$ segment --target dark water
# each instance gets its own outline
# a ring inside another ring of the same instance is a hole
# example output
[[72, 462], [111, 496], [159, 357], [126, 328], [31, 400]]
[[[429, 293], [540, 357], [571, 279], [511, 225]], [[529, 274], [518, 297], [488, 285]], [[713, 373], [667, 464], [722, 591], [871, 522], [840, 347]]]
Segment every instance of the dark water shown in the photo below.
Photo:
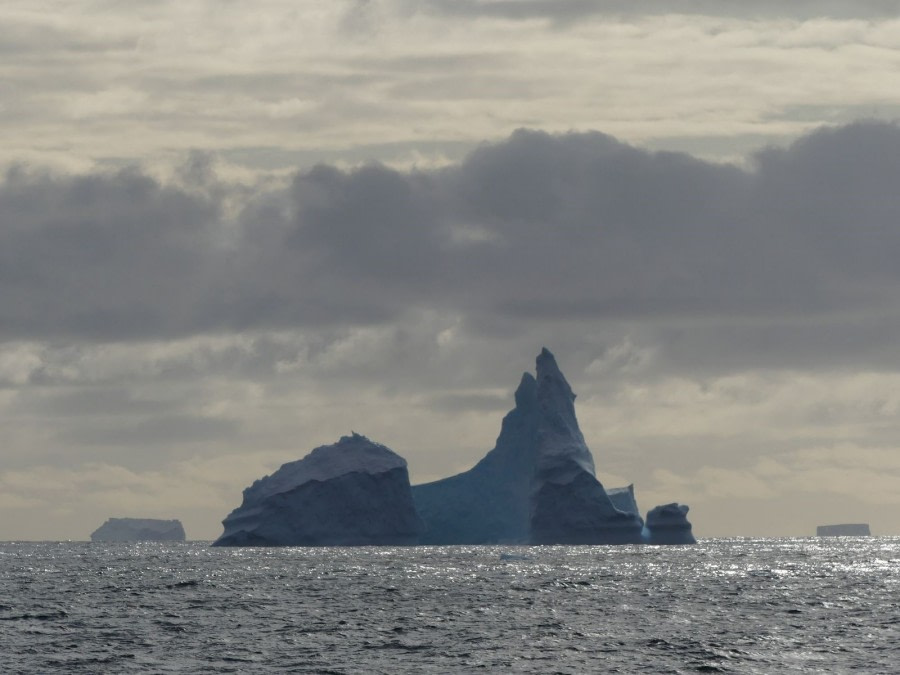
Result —
[[80, 543], [0, 543], [0, 671], [7, 673], [88, 672], [183, 672], [460, 673], [483, 671], [534, 673], [671, 673], [900, 672], [900, 538], [707, 540], [694, 547], [471, 547], [324, 549], [212, 549], [203, 543], [116, 545]]

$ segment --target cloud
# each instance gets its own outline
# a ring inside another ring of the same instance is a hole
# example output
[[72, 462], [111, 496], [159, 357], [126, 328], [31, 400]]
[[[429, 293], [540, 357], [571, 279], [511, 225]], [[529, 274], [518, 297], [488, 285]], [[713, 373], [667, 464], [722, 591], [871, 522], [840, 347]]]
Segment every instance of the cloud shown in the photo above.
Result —
[[626, 374], [631, 376], [650, 369], [655, 355], [653, 348], [642, 348], [633, 343], [629, 335], [624, 340], [605, 349], [603, 354], [589, 364], [585, 371], [588, 374], [602, 376], [612, 374]]
[[[892, 182], [900, 162], [900, 130], [894, 124], [862, 122], [811, 132], [785, 148], [765, 148], [746, 168], [712, 163], [683, 153], [653, 152], [596, 132], [555, 134], [525, 129], [439, 169], [402, 170], [374, 164], [348, 170], [326, 165], [296, 172], [286, 184], [237, 184], [221, 179], [214, 155], [195, 153], [169, 181], [134, 169], [67, 175], [17, 169], [0, 184], [0, 399], [5, 468], [28, 473], [36, 463], [72, 473], [97, 464], [141, 475], [186, 462], [246, 455], [288, 461], [355, 428], [406, 456], [416, 482], [467, 469], [491, 447], [516, 382], [543, 344], [556, 352], [577, 393], [580, 419], [602, 475], [636, 481], [643, 503], [676, 499], [696, 503], [698, 522], [712, 529], [751, 503], [787, 504], [800, 492], [820, 509], [864, 504], [857, 492], [871, 479], [868, 502], [891, 508], [896, 473], [887, 462], [896, 433], [898, 357], [891, 337], [898, 327], [896, 255], [900, 206]], [[235, 494], [255, 477], [234, 463]], [[28, 505], [28, 490], [15, 488], [4, 503]], [[204, 536], [213, 536], [219, 514], [203, 513]], [[871, 461], [846, 464], [874, 447]], [[841, 457], [810, 452], [843, 447]]]
[[2, 185], [0, 275], [5, 290], [2, 311], [5, 337], [30, 334], [93, 335], [106, 338], [146, 335], [165, 328], [188, 304], [199, 299], [193, 294], [204, 286], [204, 265], [209, 247], [216, 246], [214, 229], [220, 215], [216, 206], [177, 188], [167, 188], [137, 171], [68, 177], [11, 170]]
[[476, 412], [484, 414], [492, 414], [503, 416], [512, 406], [508, 391], [493, 393], [477, 391], [470, 393], [460, 392], [432, 395], [427, 403], [437, 410], [455, 417], [467, 412]]
[[[895, 82], [899, 2], [581, 1], [577, 0], [339, 1], [322, 7], [275, 0], [251, 8], [237, 3], [115, 3], [42, 12], [23, 0], [0, 6], [0, 53], [6, 56], [0, 122], [4, 131], [0, 183], [0, 412], [4, 469], [110, 467], [109, 505], [142, 488], [124, 473], [155, 473], [160, 492], [176, 463], [232, 457], [235, 491], [256, 477], [236, 456], [290, 459], [355, 427], [406, 455], [417, 481], [467, 468], [491, 446], [512, 388], [543, 344], [556, 351], [578, 394], [583, 423], [604, 474], [638, 480], [658, 470], [689, 479], [705, 468], [759, 507], [760, 484], [775, 492], [772, 519], [783, 506], [773, 480], [802, 471], [798, 452], [827, 447], [892, 448], [898, 354], [891, 338], [900, 328], [896, 264], [900, 130], [891, 122], [852, 122], [862, 116], [892, 120], [900, 111]], [[806, 470], [829, 484], [846, 465], [829, 455], [809, 461]], [[710, 496], [706, 507], [742, 525], [742, 514]], [[52, 519], [42, 506], [29, 517], [37, 530]], [[4, 496], [4, 504], [30, 504], [22, 490]], [[835, 512], [855, 499], [829, 491]], [[204, 513], [210, 537], [223, 513]], [[887, 505], [889, 486], [871, 492]], [[75, 495], [62, 510], [78, 511]]]
[[796, 0], [790, 4], [768, 1], [748, 3], [736, 0], [645, 0], [639, 3], [621, 0], [431, 0], [425, 6], [442, 13], [498, 18], [510, 20], [549, 19], [560, 22], [569, 22], [598, 15], [619, 16], [636, 16], [676, 14], [756, 18], [789, 16], [799, 18], [823, 17], [842, 18], [872, 18], [895, 17], [900, 11], [900, 4], [894, 0], [868, 0], [854, 3]]
[[39, 12], [26, 0], [7, 0], [0, 9], [0, 52], [7, 56], [2, 111], [7, 140], [0, 152], [0, 167], [19, 162], [68, 167], [120, 166], [142, 161], [163, 173], [194, 147], [221, 153], [231, 175], [279, 173], [325, 160], [344, 166], [375, 158], [396, 166], [433, 166], [453, 162], [483, 139], [499, 140], [520, 126], [557, 130], [601, 128], [631, 142], [686, 148], [718, 157], [739, 158], [751, 142], [784, 142], [803, 130], [864, 115], [896, 117], [898, 102], [893, 88], [898, 2], [775, 2], [522, 0], [432, 2], [339, 0], [322, 7], [281, 0], [264, 0], [253, 7], [202, 0], [190, 4], [161, 1], [153, 4], [107, 3], [90, 7], [59, 6], [53, 14]]
[[[896, 295], [900, 200], [892, 182], [900, 167], [900, 131], [895, 125], [872, 122], [820, 130], [786, 148], [761, 151], [752, 170], [706, 162], [682, 153], [649, 152], [596, 132], [555, 135], [522, 129], [503, 142], [482, 146], [459, 163], [439, 170], [405, 172], [374, 164], [349, 171], [323, 166], [297, 173], [288, 190], [250, 190], [218, 182], [205, 157], [201, 184], [191, 171], [182, 172], [183, 183], [162, 183], [133, 169], [71, 177], [13, 170], [0, 187], [0, 271], [5, 291], [0, 301], [0, 325], [5, 341], [68, 339], [107, 342], [193, 336], [225, 331], [324, 330], [391, 326], [416, 312], [435, 311], [457, 318], [470, 333], [504, 321], [513, 332], [532, 321], [637, 321], [642, 335], [667, 345], [669, 360], [700, 358], [724, 368], [732, 359], [762, 366], [798, 359], [808, 363], [890, 359], [888, 333], [898, 322]], [[10, 376], [22, 378], [23, 361]]]

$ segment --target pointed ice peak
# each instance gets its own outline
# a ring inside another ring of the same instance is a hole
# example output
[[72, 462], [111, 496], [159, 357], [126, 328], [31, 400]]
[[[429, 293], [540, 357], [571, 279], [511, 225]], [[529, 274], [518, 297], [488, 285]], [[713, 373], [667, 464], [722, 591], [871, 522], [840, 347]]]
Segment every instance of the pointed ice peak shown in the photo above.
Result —
[[535, 398], [536, 380], [529, 372], [524, 372], [514, 395], [516, 407], [522, 407]]
[[[570, 401], [574, 401], [575, 397], [566, 379], [559, 368], [554, 356], [545, 346], [536, 359], [537, 382], [542, 389], [547, 387], [550, 381], [553, 381], [553, 390], [566, 396]], [[572, 412], [574, 416], [574, 409]]]
[[560, 372], [554, 356], [546, 347], [543, 347], [541, 352], [538, 356], [536, 360], [538, 376], [540, 378], [542, 370], [548, 373], [553, 372]]
[[577, 421], [574, 406], [575, 395], [566, 379], [560, 370], [552, 353], [545, 346], [537, 358], [537, 376], [536, 397], [540, 412], [540, 420], [538, 428], [541, 461], [547, 465], [559, 464], [561, 458], [569, 458], [593, 477], [595, 470], [591, 454], [585, 443]]

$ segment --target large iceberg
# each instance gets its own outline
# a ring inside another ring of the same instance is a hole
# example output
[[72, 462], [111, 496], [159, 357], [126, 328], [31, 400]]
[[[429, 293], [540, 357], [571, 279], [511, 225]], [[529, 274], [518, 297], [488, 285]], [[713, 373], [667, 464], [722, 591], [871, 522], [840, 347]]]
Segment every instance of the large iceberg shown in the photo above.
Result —
[[406, 462], [390, 450], [355, 433], [333, 445], [316, 448], [306, 458], [288, 464], [244, 490], [243, 503], [223, 520], [224, 532], [214, 546], [289, 545], [515, 544], [575, 544], [694, 543], [686, 506], [672, 504], [654, 508], [648, 515], [646, 525], [639, 513], [632, 485], [607, 491], [596, 476], [593, 458], [575, 419], [574, 394], [551, 353], [545, 348], [536, 359], [536, 377], [525, 372], [515, 393], [515, 406], [503, 419], [495, 447], [471, 469], [454, 476], [410, 488]]
[[132, 518], [110, 518], [89, 536], [93, 542], [124, 542], [147, 541], [185, 541], [186, 537], [184, 529], [180, 521], [175, 519], [171, 520]]
[[551, 353], [545, 347], [536, 360], [536, 378], [525, 372], [515, 395], [515, 407], [503, 420], [495, 447], [471, 470], [455, 476], [412, 488], [418, 511], [426, 525], [422, 543], [449, 544], [516, 543], [555, 544], [638, 543], [642, 541], [643, 522], [638, 514], [616, 508], [597, 479], [592, 456], [579, 429], [574, 409], [574, 394]]
[[318, 447], [301, 460], [285, 464], [273, 474], [256, 481], [243, 492], [243, 503], [223, 520], [224, 534], [212, 545], [219, 546], [282, 546], [407, 545], [416, 543], [422, 526], [413, 504], [406, 461], [388, 448], [353, 432], [332, 445]]

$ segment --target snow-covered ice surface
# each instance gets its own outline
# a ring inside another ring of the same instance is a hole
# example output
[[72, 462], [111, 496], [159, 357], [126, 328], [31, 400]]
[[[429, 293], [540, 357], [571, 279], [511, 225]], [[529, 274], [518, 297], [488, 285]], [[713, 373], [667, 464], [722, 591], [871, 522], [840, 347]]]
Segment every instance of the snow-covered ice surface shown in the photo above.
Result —
[[397, 468], [406, 468], [407, 464], [404, 459], [383, 445], [371, 441], [364, 436], [353, 432], [350, 436], [344, 436], [335, 444], [317, 447], [302, 459], [282, 465], [276, 472], [254, 482], [252, 486], [245, 491], [245, 496], [254, 501], [258, 501], [274, 494], [286, 491], [310, 481], [326, 481], [353, 472], [376, 474], [385, 472]]
[[[780, 673], [896, 673], [900, 657], [900, 538], [702, 539], [696, 546], [320, 548], [211, 548], [199, 542], [172, 544], [0, 543], [0, 639], [3, 673], [366, 673], [400, 675], [426, 673], [732, 673], [744, 675]], [[503, 552], [528, 559], [501, 558]]]

